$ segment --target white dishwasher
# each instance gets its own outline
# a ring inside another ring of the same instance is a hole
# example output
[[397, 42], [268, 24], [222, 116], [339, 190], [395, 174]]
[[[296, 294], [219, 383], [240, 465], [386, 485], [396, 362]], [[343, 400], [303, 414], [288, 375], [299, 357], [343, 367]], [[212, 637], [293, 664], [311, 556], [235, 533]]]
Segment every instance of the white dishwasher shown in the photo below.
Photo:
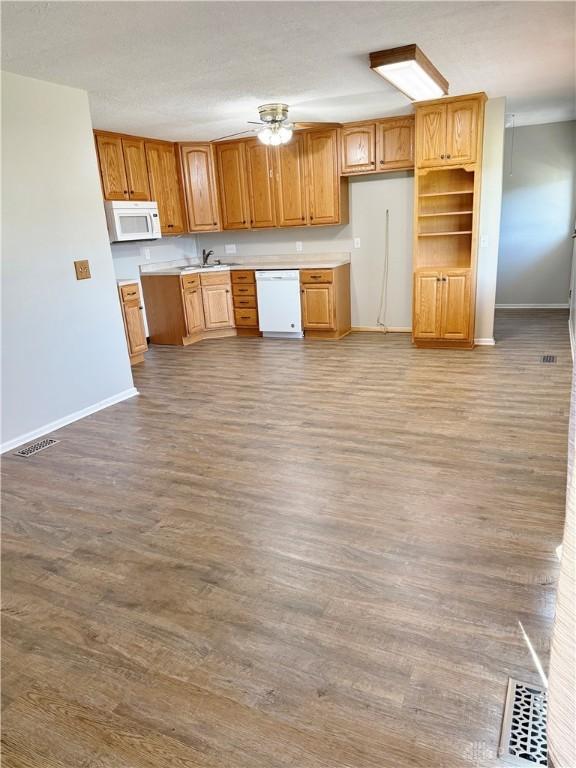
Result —
[[299, 270], [262, 270], [256, 272], [257, 297], [259, 320], [259, 328], [265, 337], [286, 338], [303, 338], [301, 315], [300, 290]]

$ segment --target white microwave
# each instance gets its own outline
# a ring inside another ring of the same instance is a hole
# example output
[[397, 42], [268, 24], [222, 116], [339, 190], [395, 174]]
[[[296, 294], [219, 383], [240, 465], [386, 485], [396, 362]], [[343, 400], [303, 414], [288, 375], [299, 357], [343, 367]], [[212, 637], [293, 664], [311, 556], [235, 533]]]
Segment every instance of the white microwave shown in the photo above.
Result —
[[105, 201], [105, 207], [108, 229], [111, 243], [127, 241], [159, 239], [161, 235], [160, 222], [157, 203], [153, 201], [140, 202], [126, 201]]

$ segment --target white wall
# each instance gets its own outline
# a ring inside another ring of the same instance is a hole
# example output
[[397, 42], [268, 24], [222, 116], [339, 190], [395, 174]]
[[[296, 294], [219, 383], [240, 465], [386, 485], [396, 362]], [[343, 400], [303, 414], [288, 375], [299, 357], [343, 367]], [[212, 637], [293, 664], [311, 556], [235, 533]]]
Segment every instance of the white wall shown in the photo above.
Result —
[[497, 305], [538, 305], [567, 306], [569, 290], [575, 203], [574, 182], [576, 175], [576, 121], [506, 129], [504, 169], [504, 182], [497, 295]]
[[477, 276], [475, 338], [478, 343], [491, 344], [494, 339], [494, 316], [497, 279], [502, 192], [502, 178], [504, 143], [505, 107], [505, 98], [488, 99], [485, 106], [484, 134], [481, 191], [480, 198], [480, 219]]
[[[135, 394], [133, 386], [106, 227], [86, 92], [2, 72], [2, 129], [3, 151], [2, 184], [2, 446], [4, 450], [42, 434], [104, 404]], [[92, 280], [76, 281], [73, 260], [89, 258]]]
[[[249, 232], [233, 232], [198, 235], [198, 248], [214, 249], [216, 258], [234, 259], [234, 256], [225, 256], [225, 243], [236, 243], [238, 260], [250, 256], [283, 255], [291, 254], [297, 262], [296, 241], [302, 242], [303, 255], [336, 252], [351, 252], [352, 326], [376, 327], [382, 294], [385, 257], [386, 210], [389, 209], [390, 241], [387, 299], [384, 317], [386, 326], [409, 329], [411, 322], [411, 302], [413, 179], [413, 173], [395, 173], [354, 178], [350, 178], [350, 224], [341, 227], [295, 228]], [[360, 237], [360, 248], [355, 249], [352, 244], [355, 237]]]

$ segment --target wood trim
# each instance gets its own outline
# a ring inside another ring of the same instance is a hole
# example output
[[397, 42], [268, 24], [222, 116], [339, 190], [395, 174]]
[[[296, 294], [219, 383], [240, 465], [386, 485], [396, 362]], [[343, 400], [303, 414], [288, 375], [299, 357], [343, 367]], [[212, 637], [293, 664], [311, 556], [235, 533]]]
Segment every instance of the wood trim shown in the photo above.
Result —
[[380, 66], [384, 65], [412, 59], [417, 62], [442, 89], [446, 95], [449, 90], [449, 83], [416, 44], [407, 45], [385, 50], [370, 53], [370, 68], [374, 69]]

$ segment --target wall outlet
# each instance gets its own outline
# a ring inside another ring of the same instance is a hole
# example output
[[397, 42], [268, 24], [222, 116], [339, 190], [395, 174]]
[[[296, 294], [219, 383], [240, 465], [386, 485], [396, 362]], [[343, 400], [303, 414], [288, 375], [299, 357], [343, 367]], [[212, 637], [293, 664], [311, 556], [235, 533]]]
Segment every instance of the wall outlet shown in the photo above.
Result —
[[236, 244], [225, 244], [225, 253], [228, 254], [236, 254]]
[[359, 249], [361, 246], [361, 241], [359, 237], [354, 237], [353, 240], [353, 244], [355, 249]]
[[143, 247], [142, 250], [143, 255], [146, 260], [150, 260], [151, 256], [150, 248], [148, 247]]
[[295, 245], [296, 249], [296, 252], [302, 252], [303, 248], [303, 244], [302, 241], [296, 241]]

